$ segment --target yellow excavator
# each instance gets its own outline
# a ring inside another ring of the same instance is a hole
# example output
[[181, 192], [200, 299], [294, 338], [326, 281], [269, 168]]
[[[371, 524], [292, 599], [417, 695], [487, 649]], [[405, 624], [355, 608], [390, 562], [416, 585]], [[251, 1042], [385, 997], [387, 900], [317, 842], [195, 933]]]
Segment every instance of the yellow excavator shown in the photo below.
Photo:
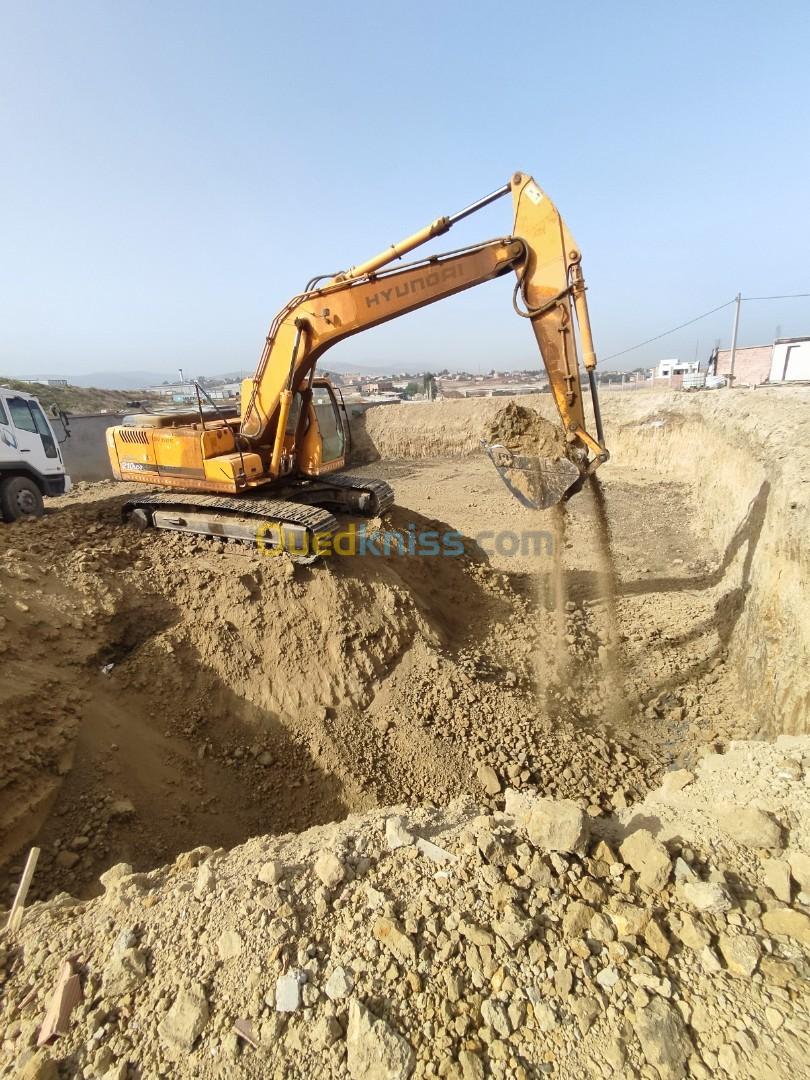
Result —
[[[348, 416], [328, 379], [316, 378], [316, 365], [327, 349], [345, 338], [510, 272], [516, 275], [512, 306], [532, 324], [564, 430], [568, 453], [556, 462], [523, 458], [499, 444], [485, 447], [502, 478], [524, 504], [543, 508], [560, 500], [607, 459], [594, 374], [596, 364], [579, 249], [553, 202], [529, 175], [516, 172], [507, 184], [451, 216], [444, 216], [365, 262], [337, 274], [315, 278], [277, 314], [271, 325], [255, 374], [242, 382], [239, 417], [226, 416], [197, 384], [197, 410], [185, 413], [133, 415], [107, 431], [107, 444], [114, 477], [168, 489], [128, 500], [123, 516], [140, 528], [153, 527], [260, 543], [265, 548], [281, 548], [301, 561], [315, 558], [340, 527], [333, 511], [377, 515], [393, 503], [393, 492], [386, 482], [347, 474]], [[511, 193], [515, 217], [510, 235], [393, 268], [389, 265], [495, 201]], [[575, 313], [593, 403], [595, 436], [586, 429], [574, 318]], [[529, 472], [534, 480], [529, 487], [519, 481]]]

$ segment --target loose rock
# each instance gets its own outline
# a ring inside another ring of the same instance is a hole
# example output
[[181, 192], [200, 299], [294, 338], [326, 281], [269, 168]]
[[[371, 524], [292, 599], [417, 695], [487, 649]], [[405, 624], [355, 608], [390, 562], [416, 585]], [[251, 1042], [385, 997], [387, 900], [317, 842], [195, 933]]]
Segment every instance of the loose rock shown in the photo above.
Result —
[[158, 1033], [165, 1050], [172, 1056], [177, 1056], [190, 1051], [207, 1023], [209, 1015], [208, 1003], [203, 987], [198, 983], [193, 983], [188, 989], [181, 990], [176, 997], [169, 1011], [158, 1026]]
[[478, 767], [476, 773], [476, 777], [487, 795], [494, 796], [500, 793], [502, 789], [502, 785], [497, 773], [494, 768], [489, 765], [481, 763]]
[[694, 1049], [680, 1013], [671, 1005], [659, 997], [653, 997], [645, 1008], [636, 1011], [631, 1021], [642, 1048], [646, 1061], [658, 1070], [665, 1080], [678, 1080], [686, 1075], [687, 1062]]
[[301, 993], [302, 979], [300, 971], [294, 970], [279, 977], [276, 982], [275, 1005], [276, 1011], [280, 1013], [295, 1012], [301, 1006]]
[[789, 864], [786, 860], [769, 858], [764, 860], [762, 877], [764, 885], [773, 892], [777, 899], [785, 903], [790, 903], [791, 897], [791, 869]]
[[590, 828], [587, 816], [573, 801], [538, 798], [533, 801], [527, 828], [528, 837], [533, 844], [543, 850], [552, 852], [584, 854], [587, 849]]
[[124, 931], [119, 936], [114, 945], [102, 971], [102, 986], [104, 994], [109, 997], [117, 997], [132, 991], [147, 977], [147, 962], [145, 954], [134, 946], [134, 936], [128, 931]]
[[725, 805], [717, 811], [717, 820], [721, 827], [732, 839], [744, 846], [756, 849], [772, 849], [781, 847], [781, 829], [771, 816], [757, 808], [732, 805]]
[[364, 1005], [353, 999], [349, 1004], [348, 1027], [346, 1037], [347, 1067], [351, 1080], [407, 1080], [414, 1068], [415, 1054], [410, 1044], [390, 1027], [385, 1021], [374, 1016]]
[[781, 907], [765, 912], [762, 917], [762, 923], [765, 930], [770, 934], [790, 937], [806, 946], [810, 946], [810, 916], [800, 911], [785, 907]]
[[222, 932], [217, 941], [217, 948], [220, 958], [225, 961], [239, 957], [242, 951], [243, 945], [242, 936], [231, 928]]
[[340, 1000], [348, 996], [353, 988], [353, 980], [350, 974], [342, 967], [338, 966], [333, 971], [326, 983], [324, 987], [324, 991], [329, 999], [333, 1001]]
[[386, 833], [386, 842], [389, 849], [393, 850], [413, 844], [414, 840], [414, 834], [408, 830], [405, 819], [400, 816], [393, 816], [386, 819], [385, 831]]
[[796, 881], [801, 891], [810, 895], [810, 855], [802, 851], [793, 850], [788, 853], [787, 857], [793, 879]]
[[753, 974], [759, 962], [761, 954], [761, 949], [755, 938], [747, 935], [738, 935], [720, 934], [718, 941], [719, 948], [730, 972], [747, 977]]
[[730, 910], [733, 906], [732, 901], [727, 889], [718, 883], [700, 882], [685, 882], [678, 887], [678, 891], [689, 904], [697, 910], [709, 913], [720, 913]]
[[649, 891], [659, 891], [665, 887], [669, 879], [672, 866], [670, 857], [665, 846], [648, 831], [641, 828], [628, 836], [620, 847], [621, 856], [639, 875], [639, 884], [642, 889]]
[[344, 879], [345, 871], [343, 864], [333, 852], [328, 850], [322, 850], [316, 860], [314, 868], [316, 875], [327, 888], [334, 888]]

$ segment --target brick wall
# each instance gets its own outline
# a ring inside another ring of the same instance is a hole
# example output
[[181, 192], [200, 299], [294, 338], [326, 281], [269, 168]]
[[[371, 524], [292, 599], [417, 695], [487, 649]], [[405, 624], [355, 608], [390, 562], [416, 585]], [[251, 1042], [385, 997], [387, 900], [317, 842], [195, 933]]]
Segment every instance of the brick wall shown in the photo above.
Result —
[[[773, 345], [739, 348], [735, 352], [735, 383], [757, 384], [767, 381], [770, 371]], [[716, 375], [729, 375], [731, 349], [718, 350]]]

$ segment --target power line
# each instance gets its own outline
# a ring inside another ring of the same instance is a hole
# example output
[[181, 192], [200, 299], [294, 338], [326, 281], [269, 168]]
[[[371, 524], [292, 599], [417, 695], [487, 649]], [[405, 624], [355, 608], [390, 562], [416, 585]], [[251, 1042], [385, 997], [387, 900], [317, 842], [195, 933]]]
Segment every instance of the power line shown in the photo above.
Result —
[[637, 344], [603, 358], [603, 362], [616, 358], [650, 343], [658, 340], [705, 318], [714, 313], [734, 304], [735, 300], [733, 299], [660, 334], [656, 335]]
[[[735, 303], [733, 299], [660, 334], [656, 335], [637, 344], [602, 358], [603, 362], [619, 357], [660, 339], [697, 322]], [[760, 301], [810, 297], [810, 293], [799, 293], [795, 294], [781, 294], [769, 296], [741, 297], [740, 301]]]
[[769, 296], [741, 297], [742, 301], [763, 300], [772, 300], [792, 298], [803, 298], [810, 297], [810, 293], [799, 293], [797, 294], [785, 294]]

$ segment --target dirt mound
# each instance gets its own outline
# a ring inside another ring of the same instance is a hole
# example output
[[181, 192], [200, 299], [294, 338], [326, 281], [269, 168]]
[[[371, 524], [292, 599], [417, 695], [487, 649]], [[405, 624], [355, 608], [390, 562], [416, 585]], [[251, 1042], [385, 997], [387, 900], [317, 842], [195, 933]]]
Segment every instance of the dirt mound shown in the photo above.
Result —
[[[102, 483], [66, 500], [44, 519], [2, 531], [0, 642], [7, 676], [0, 690], [0, 725], [15, 752], [4, 759], [0, 794], [5, 888], [13, 888], [24, 847], [35, 840], [44, 849], [34, 894], [65, 888], [78, 895], [92, 889], [102, 868], [122, 859], [143, 870], [203, 841], [229, 847], [251, 835], [299, 829], [386, 802], [446, 799], [481, 788], [475, 773], [481, 763], [607, 807], [618, 787], [642, 791], [657, 765], [645, 766], [634, 756], [614, 775], [609, 767], [619, 750], [599, 735], [573, 746], [558, 718], [540, 709], [534, 689], [534, 667], [525, 654], [525, 603], [473, 544], [441, 521], [398, 510], [354, 540], [367, 552], [307, 568], [241, 548], [169, 533], [138, 533], [119, 525], [120, 497]], [[408, 554], [432, 535], [455, 554]], [[560, 751], [571, 762], [565, 778], [555, 767]]]

